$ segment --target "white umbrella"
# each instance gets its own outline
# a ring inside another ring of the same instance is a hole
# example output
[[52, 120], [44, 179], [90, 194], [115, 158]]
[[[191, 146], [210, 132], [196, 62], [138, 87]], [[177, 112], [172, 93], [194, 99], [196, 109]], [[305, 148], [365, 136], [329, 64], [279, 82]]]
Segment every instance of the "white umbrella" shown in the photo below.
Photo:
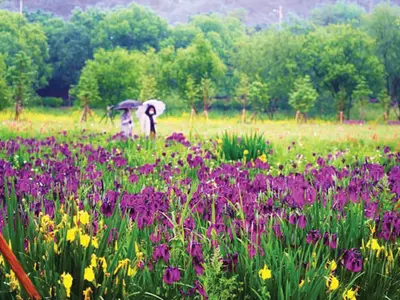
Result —
[[155, 117], [157, 117], [164, 113], [166, 107], [164, 103], [162, 101], [156, 100], [149, 100], [145, 102], [138, 108], [138, 109], [136, 113], [137, 118], [140, 119], [141, 117], [146, 111], [149, 106], [154, 106], [154, 107], [156, 111]]

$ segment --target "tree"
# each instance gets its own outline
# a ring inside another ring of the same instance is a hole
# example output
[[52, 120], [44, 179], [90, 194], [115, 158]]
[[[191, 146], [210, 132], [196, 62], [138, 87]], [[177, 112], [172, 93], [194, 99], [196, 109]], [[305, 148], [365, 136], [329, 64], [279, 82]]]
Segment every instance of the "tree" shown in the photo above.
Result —
[[333, 4], [324, 4], [311, 10], [310, 18], [311, 22], [318, 26], [327, 26], [333, 24], [348, 24], [359, 25], [365, 12], [364, 8], [356, 4], [344, 2], [341, 1]]
[[215, 94], [215, 91], [212, 80], [208, 77], [207, 73], [204, 78], [202, 78], [200, 87], [202, 92], [203, 102], [204, 114], [207, 120], [208, 120], [209, 116], [208, 115], [208, 111], [213, 101], [213, 98]]
[[91, 113], [90, 106], [98, 103], [101, 99], [99, 95], [99, 90], [98, 83], [96, 79], [95, 74], [92, 69], [90, 65], [86, 65], [82, 72], [79, 82], [76, 88], [77, 96], [80, 106], [83, 107], [83, 112], [81, 118], [81, 122], [86, 122], [88, 117]]
[[23, 51], [19, 51], [15, 56], [13, 61], [13, 65], [9, 69], [9, 76], [11, 84], [12, 98], [15, 104], [15, 120], [18, 121], [20, 117], [22, 111], [23, 105], [27, 104], [34, 93], [33, 84], [35, 78], [37, 78], [30, 57]]
[[170, 29], [170, 35], [171, 39], [168, 43], [177, 49], [182, 48], [187, 48], [193, 41], [197, 35], [201, 32], [200, 29], [195, 26], [191, 24], [179, 24]]
[[[19, 59], [21, 59], [21, 55], [26, 56], [30, 61], [31, 75], [35, 77], [30, 78], [30, 82], [35, 90], [45, 86], [52, 71], [51, 66], [47, 61], [49, 57], [46, 36], [40, 24], [29, 24], [26, 18], [16, 13], [0, 10], [0, 54], [5, 54], [5, 62], [7, 67], [11, 66]], [[18, 53], [20, 57], [17, 59], [16, 57]]]
[[400, 121], [400, 64], [393, 62], [400, 61], [400, 25], [399, 21], [400, 15], [400, 11], [399, 7], [388, 4], [384, 4], [380, 4], [374, 8], [372, 13], [366, 20], [366, 27], [371, 35], [376, 39], [376, 52], [383, 62], [386, 74], [385, 79], [387, 92], [390, 97], [392, 102], [397, 102], [397, 109], [393, 110]]
[[211, 44], [225, 64], [229, 62], [229, 58], [233, 48], [233, 44], [241, 37], [245, 35], [245, 27], [243, 23], [237, 16], [231, 14], [231, 15], [224, 16], [217, 14], [212, 14], [208, 15], [198, 15], [193, 17], [191, 23], [203, 33], [205, 37]]
[[8, 106], [9, 105], [9, 101], [10, 93], [6, 78], [6, 65], [3, 57], [0, 54], [0, 110], [2, 110]]
[[246, 106], [248, 105], [250, 89], [248, 76], [244, 74], [240, 74], [238, 75], [239, 79], [239, 82], [236, 88], [236, 97], [239, 103], [241, 104], [242, 108], [242, 123], [245, 123], [246, 115]]
[[287, 108], [288, 95], [292, 88], [295, 80], [300, 72], [298, 62], [305, 60], [301, 56], [304, 43], [304, 37], [300, 35], [295, 35], [288, 31], [283, 31], [270, 30], [260, 32], [252, 36], [242, 38], [236, 43], [232, 63], [236, 70], [247, 75], [250, 81], [254, 81], [260, 78], [269, 84], [269, 93], [271, 100], [267, 108], [272, 118], [274, 113], [278, 108]]
[[152, 48], [159, 49], [160, 42], [167, 37], [168, 29], [167, 22], [159, 17], [154, 12], [147, 8], [134, 4], [128, 7], [114, 10], [107, 14], [99, 23], [95, 29], [93, 40], [93, 45], [98, 48], [103, 48], [109, 50], [119, 47], [129, 49], [144, 50], [148, 48]]
[[201, 85], [202, 81], [206, 76], [215, 83], [221, 82], [226, 72], [226, 67], [218, 55], [213, 49], [209, 41], [205, 39], [204, 35], [201, 34], [196, 37], [191, 45], [187, 48], [178, 50], [174, 65], [174, 71], [180, 92], [184, 95], [186, 92], [186, 86], [188, 78], [193, 78], [195, 85]]
[[81, 71], [85, 65], [86, 60], [93, 58], [94, 49], [92, 43], [94, 27], [104, 18], [105, 13], [95, 8], [90, 8], [84, 11], [80, 9], [74, 9], [71, 16], [68, 21], [41, 10], [31, 11], [26, 12], [27, 18], [30, 22], [40, 24], [46, 34], [49, 47], [49, 59], [53, 68], [53, 72], [47, 86], [40, 91], [41, 95], [46, 95], [64, 97], [68, 95], [68, 90], [71, 85], [77, 84]]
[[388, 94], [386, 89], [385, 89], [381, 91], [378, 96], [378, 99], [381, 105], [384, 110], [384, 119], [385, 121], [388, 120], [390, 114], [390, 110], [392, 106], [392, 102], [391, 98]]
[[371, 91], [368, 87], [366, 82], [364, 78], [360, 78], [355, 90], [354, 89], [352, 97], [356, 100], [359, 105], [360, 109], [360, 115], [362, 119], [365, 119], [365, 109], [367, 105], [369, 102], [370, 96], [372, 92]]
[[269, 103], [269, 101], [268, 86], [264, 83], [258, 80], [255, 80], [250, 86], [249, 99], [250, 104], [252, 107], [254, 113], [253, 114], [253, 120], [257, 120], [256, 119], [260, 114], [266, 110]]
[[301, 77], [297, 79], [294, 85], [295, 86], [293, 90], [290, 94], [289, 103], [293, 108], [303, 116], [305, 121], [307, 119], [306, 115], [313, 106], [314, 106], [318, 96], [317, 92], [314, 88], [308, 75], [304, 76], [306, 77]]
[[186, 83], [186, 98], [189, 108], [190, 106], [191, 112], [191, 118], [190, 116], [191, 121], [193, 120], [195, 112], [195, 107], [198, 101], [199, 95], [199, 89], [194, 80], [192, 77], [189, 77]]
[[302, 59], [299, 63], [301, 69], [305, 74], [309, 74], [319, 93], [329, 92], [336, 101], [338, 112], [343, 111], [350, 117], [350, 111], [353, 104], [353, 93], [359, 82], [360, 78], [364, 79], [367, 85], [373, 93], [377, 93], [382, 90], [384, 83], [384, 67], [380, 60], [375, 54], [375, 41], [365, 32], [359, 29], [355, 29], [348, 25], [332, 25], [325, 27], [320, 27], [314, 32], [307, 35], [303, 49]]
[[142, 87], [140, 93], [140, 100], [144, 101], [152, 99], [155, 99], [157, 96], [157, 83], [156, 79], [152, 76], [144, 76], [142, 79]]
[[89, 67], [93, 73], [94, 78], [97, 80], [99, 90], [99, 94], [102, 100], [98, 105], [105, 107], [108, 105], [114, 105], [126, 99], [138, 99], [140, 96], [140, 87], [142, 83], [142, 77], [144, 73], [144, 69], [145, 55], [137, 52], [130, 53], [124, 49], [118, 48], [111, 51], [107, 51], [103, 49], [98, 50], [94, 55], [94, 59], [87, 62], [87, 67]]

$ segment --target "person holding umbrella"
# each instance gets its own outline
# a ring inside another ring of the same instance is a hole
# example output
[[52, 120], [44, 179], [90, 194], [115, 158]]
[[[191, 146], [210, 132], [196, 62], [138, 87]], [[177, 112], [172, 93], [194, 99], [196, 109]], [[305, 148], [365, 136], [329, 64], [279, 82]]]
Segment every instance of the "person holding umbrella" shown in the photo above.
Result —
[[129, 109], [124, 109], [124, 111], [122, 115], [121, 116], [121, 131], [125, 137], [130, 137], [132, 136], [132, 131], [134, 126], [132, 118], [131, 110]]
[[123, 113], [121, 116], [121, 132], [127, 137], [131, 137], [132, 135], [132, 131], [134, 126], [132, 118], [131, 110], [136, 108], [140, 106], [142, 104], [138, 101], [134, 100], [126, 100], [117, 105], [114, 109], [123, 111]]
[[156, 100], [151, 100], [144, 102], [142, 106], [137, 111], [136, 115], [139, 120], [141, 127], [142, 133], [144, 133], [146, 137], [150, 137], [154, 139], [156, 136], [156, 117], [160, 116], [164, 112], [165, 108], [165, 104], [163, 102]]

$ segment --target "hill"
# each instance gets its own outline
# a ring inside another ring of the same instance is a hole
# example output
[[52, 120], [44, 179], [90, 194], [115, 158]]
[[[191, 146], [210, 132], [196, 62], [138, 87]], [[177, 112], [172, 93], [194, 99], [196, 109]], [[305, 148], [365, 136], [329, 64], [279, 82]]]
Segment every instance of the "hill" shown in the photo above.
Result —
[[[40, 9], [51, 11], [56, 14], [67, 18], [75, 7], [85, 8], [89, 6], [94, 6], [102, 8], [112, 8], [121, 5], [128, 5], [134, 2], [138, 4], [150, 7], [162, 17], [166, 19], [172, 24], [181, 22], [185, 22], [192, 16], [198, 14], [203, 14], [212, 12], [223, 13], [242, 9], [246, 11], [246, 23], [250, 25], [274, 23], [278, 22], [279, 18], [279, 6], [282, 6], [282, 14], [283, 16], [289, 13], [295, 13], [301, 16], [307, 15], [310, 9], [319, 4], [333, 2], [328, 0], [265, 0], [216, 0], [212, 1], [204, 0], [138, 0], [136, 1], [128, 0], [33, 0], [24, 0], [24, 7], [31, 10]], [[17, 10], [19, 6], [19, 0], [11, 0], [4, 3], [1, 7], [9, 9]], [[373, 3], [372, 0], [365, 0], [357, 2], [368, 10], [370, 5]], [[375, 0], [374, 4], [378, 3]]]

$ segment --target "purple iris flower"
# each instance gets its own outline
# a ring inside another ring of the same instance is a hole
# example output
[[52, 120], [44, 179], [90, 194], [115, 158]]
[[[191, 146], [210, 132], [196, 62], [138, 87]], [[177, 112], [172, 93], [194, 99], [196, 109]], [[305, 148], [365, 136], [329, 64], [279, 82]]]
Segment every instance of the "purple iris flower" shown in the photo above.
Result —
[[170, 253], [167, 245], [163, 244], [161, 244], [154, 249], [153, 254], [152, 256], [154, 261], [156, 262], [160, 259], [163, 259], [165, 263], [168, 263], [170, 257]]
[[321, 238], [322, 237], [320, 232], [317, 230], [313, 230], [309, 231], [306, 237], [306, 242], [309, 244], [316, 244]]
[[363, 260], [362, 256], [358, 250], [354, 248], [355, 249], [349, 249], [344, 251], [342, 257], [342, 263], [345, 268], [352, 272], [361, 272], [363, 268]]
[[329, 247], [333, 249], [336, 249], [337, 247], [337, 234], [331, 234], [331, 235], [327, 232], [325, 232], [324, 235], [323, 241], [324, 245]]
[[178, 268], [173, 267], [169, 266], [165, 271], [163, 275], [163, 280], [166, 284], [170, 285], [180, 280], [180, 272]]

